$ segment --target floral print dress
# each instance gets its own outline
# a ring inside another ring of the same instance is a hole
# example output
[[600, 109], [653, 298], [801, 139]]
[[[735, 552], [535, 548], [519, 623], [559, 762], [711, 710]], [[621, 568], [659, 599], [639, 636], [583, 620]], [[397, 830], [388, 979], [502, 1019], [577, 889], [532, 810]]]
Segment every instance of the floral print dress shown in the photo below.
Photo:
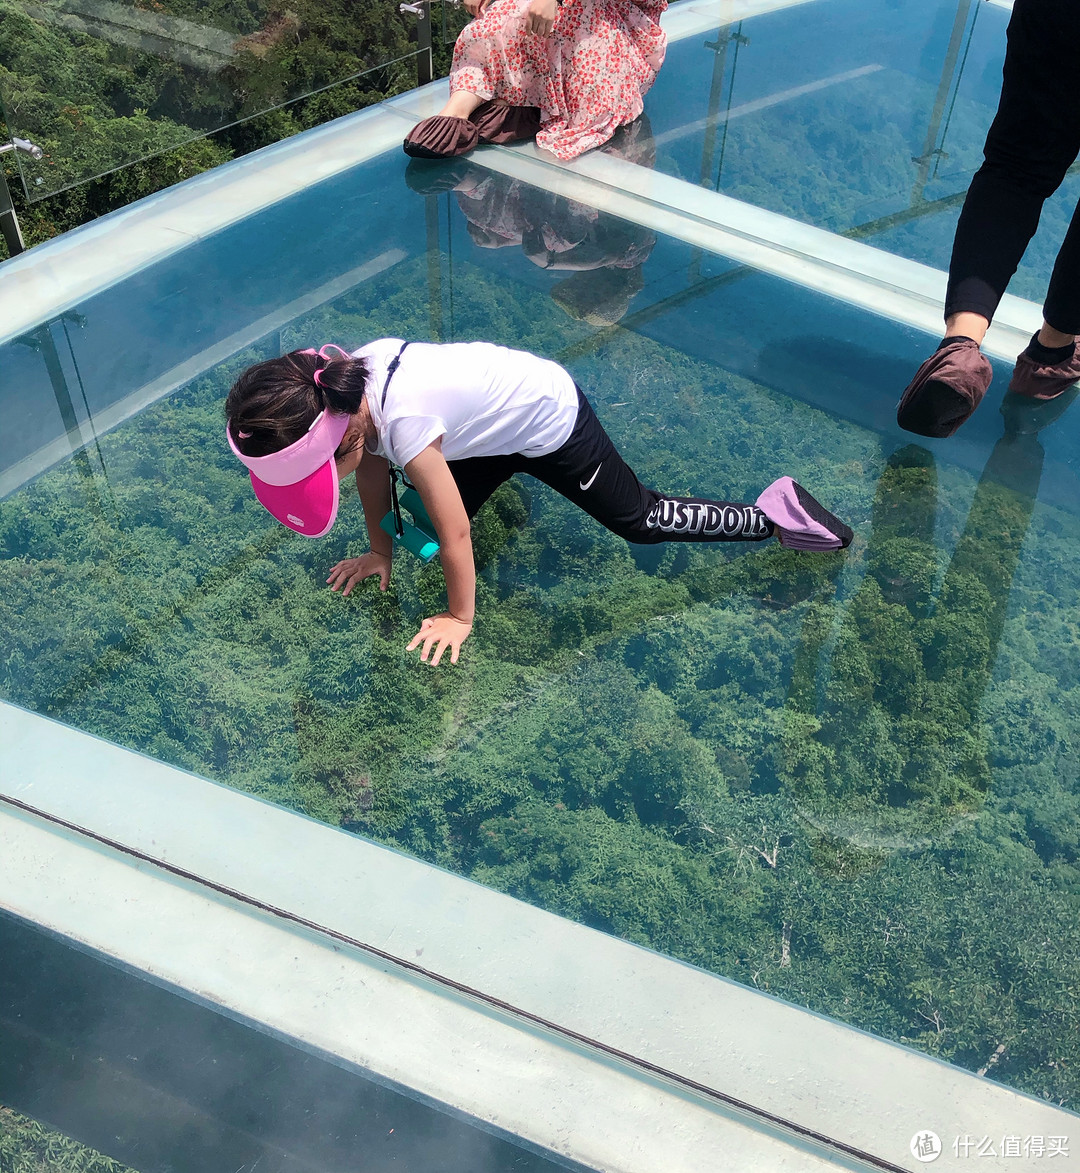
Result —
[[643, 95], [649, 90], [664, 59], [667, 41], [659, 22], [668, 0], [564, 0], [550, 34], [544, 38], [526, 31], [528, 0], [496, 0], [463, 30], [456, 43], [450, 79], [451, 92], [464, 91], [517, 106], [536, 106], [541, 110], [541, 127], [535, 142], [565, 161], [609, 140], [618, 127], [638, 117], [643, 109]]

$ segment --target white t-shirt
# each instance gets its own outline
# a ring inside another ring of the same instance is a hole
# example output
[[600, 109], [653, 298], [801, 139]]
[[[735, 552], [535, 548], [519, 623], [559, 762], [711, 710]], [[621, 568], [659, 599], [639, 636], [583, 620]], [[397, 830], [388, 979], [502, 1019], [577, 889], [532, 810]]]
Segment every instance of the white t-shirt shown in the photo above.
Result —
[[577, 389], [571, 376], [560, 365], [532, 354], [482, 342], [443, 344], [411, 343], [404, 352], [383, 404], [382, 393], [389, 365], [403, 345], [400, 339], [379, 339], [354, 352], [354, 357], [365, 359], [370, 375], [365, 394], [378, 438], [369, 444], [371, 451], [403, 467], [441, 435], [443, 456], [447, 461], [515, 453], [531, 457], [552, 453], [570, 438], [578, 413]]

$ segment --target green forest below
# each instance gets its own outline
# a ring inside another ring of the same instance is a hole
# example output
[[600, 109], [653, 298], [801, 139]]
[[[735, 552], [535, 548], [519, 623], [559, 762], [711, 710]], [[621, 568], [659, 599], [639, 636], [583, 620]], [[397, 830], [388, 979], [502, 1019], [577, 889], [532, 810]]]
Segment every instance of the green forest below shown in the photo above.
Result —
[[[514, 482], [478, 518], [479, 620], [458, 668], [431, 670], [403, 651], [420, 618], [443, 605], [440, 569], [401, 556], [387, 597], [368, 586], [344, 601], [322, 585], [331, 564], [364, 548], [358, 503], [346, 494], [338, 527], [325, 542], [307, 543], [269, 522], [223, 444], [222, 397], [239, 369], [269, 352], [248, 350], [100, 440], [104, 477], [85, 453], [0, 503], [0, 696], [109, 739], [411, 853], [515, 896], [1080, 1110], [1080, 778], [1080, 587], [1077, 515], [1035, 502], [1042, 451], [1033, 436], [1002, 441], [981, 480], [912, 446], [889, 453], [876, 435], [637, 335], [610, 330], [598, 346], [548, 300], [458, 264], [457, 330], [566, 360], [635, 469], [662, 489], [750, 498], [776, 476], [792, 473], [858, 529], [853, 548], [837, 558], [806, 557], [776, 548], [632, 550], [532, 481]], [[416, 84], [410, 52], [414, 18], [342, 2], [153, 0], [138, 8], [235, 32], [242, 51], [217, 75], [54, 27], [0, 0], [0, 88], [12, 125], [45, 147], [48, 198], [27, 204], [8, 155], [4, 162], [28, 243], [34, 244], [181, 179]], [[895, 210], [910, 191], [911, 153], [895, 114], [912, 97], [886, 72], [730, 124], [724, 192], [843, 233]], [[290, 328], [286, 344], [430, 336], [423, 259], [400, 266]], [[56, 1168], [119, 1169], [0, 1109], [0, 1173]], [[942, 267], [955, 209], [893, 227], [871, 242]], [[973, 111], [957, 105], [951, 171], [977, 163]], [[1012, 291], [1037, 298], [1052, 256], [1038, 240]], [[686, 159], [660, 151], [659, 166], [697, 181], [700, 143]], [[1068, 220], [1054, 203], [1043, 221], [1048, 241]], [[151, 155], [87, 184], [79, 179]]]
[[[632, 549], [527, 477], [504, 488], [477, 520], [478, 622], [458, 667], [433, 670], [403, 650], [421, 617], [442, 607], [441, 570], [401, 556], [387, 596], [369, 586], [344, 600], [323, 586], [329, 565], [365, 548], [358, 503], [347, 493], [334, 534], [313, 544], [270, 522], [223, 443], [222, 399], [237, 371], [266, 352], [249, 349], [100, 440], [104, 477], [84, 453], [0, 503], [0, 695], [116, 742], [398, 848], [546, 908], [1073, 1107], [1080, 1105], [1080, 793], [1074, 764], [1080, 737], [1080, 582], [1075, 563], [1078, 517], [1035, 501], [1042, 450], [1033, 436], [1002, 440], [980, 480], [913, 445], [888, 454], [877, 435], [625, 330], [594, 337], [544, 296], [456, 264], [457, 337], [489, 337], [567, 360], [632, 465], [657, 488], [750, 499], [777, 475], [793, 474], [858, 529], [845, 556], [813, 557], [768, 546]], [[290, 327], [284, 344], [429, 336], [425, 258], [405, 262]]]
[[0, 1173], [132, 1173], [127, 1167], [28, 1117], [0, 1105]]
[[[136, 19], [175, 18], [214, 32], [231, 53], [226, 65], [210, 69], [139, 47], [77, 32], [41, 18], [54, 0], [0, 0], [0, 121], [7, 119], [8, 133], [31, 139], [46, 152], [40, 164], [21, 153], [18, 163], [46, 198], [27, 203], [12, 154], [3, 156], [3, 164], [28, 247], [231, 159], [416, 86], [416, 17], [398, 12], [396, 5], [360, 4], [337, 0], [179, 0], [123, 0], [110, 8], [133, 10]], [[454, 33], [464, 17], [452, 9], [444, 44], [441, 6], [434, 6], [435, 76], [447, 72]], [[80, 13], [96, 7], [88, 1], [74, 7]], [[8, 255], [0, 240], [0, 259]]]

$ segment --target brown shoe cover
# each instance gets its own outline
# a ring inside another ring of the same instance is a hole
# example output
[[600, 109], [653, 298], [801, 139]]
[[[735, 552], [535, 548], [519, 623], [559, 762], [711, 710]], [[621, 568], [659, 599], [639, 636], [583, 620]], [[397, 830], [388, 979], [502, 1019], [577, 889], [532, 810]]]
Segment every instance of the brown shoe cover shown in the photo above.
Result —
[[456, 117], [439, 115], [424, 119], [414, 127], [404, 141], [403, 148], [406, 154], [418, 158], [434, 159], [455, 157], [466, 153], [476, 147], [480, 141], [476, 126], [469, 120]]
[[497, 100], [490, 100], [482, 103], [469, 118], [476, 126], [481, 143], [502, 144], [534, 138], [540, 128], [540, 108], [533, 106], [513, 106]]
[[922, 364], [901, 398], [897, 411], [897, 421], [902, 428], [920, 435], [939, 438], [950, 436], [969, 418], [984, 397], [992, 379], [992, 367], [972, 339], [959, 339], [941, 347]]
[[1031, 399], [1043, 401], [1057, 398], [1080, 379], [1080, 349], [1075, 343], [1072, 357], [1054, 365], [1043, 364], [1028, 354], [1026, 350], [1018, 356], [1008, 390]]

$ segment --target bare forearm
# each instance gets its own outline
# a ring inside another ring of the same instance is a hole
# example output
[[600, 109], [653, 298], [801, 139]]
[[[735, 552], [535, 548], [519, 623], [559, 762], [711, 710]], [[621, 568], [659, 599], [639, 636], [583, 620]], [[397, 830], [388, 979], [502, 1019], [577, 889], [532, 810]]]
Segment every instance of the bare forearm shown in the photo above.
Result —
[[368, 531], [370, 549], [375, 553], [392, 556], [393, 544], [391, 537], [380, 528], [380, 523], [391, 507], [391, 500], [389, 484], [389, 466], [385, 459], [367, 453], [356, 473], [356, 481]]
[[420, 495], [440, 541], [440, 559], [447, 587], [448, 609], [446, 613], [424, 619], [420, 630], [408, 646], [409, 650], [421, 645], [421, 660], [437, 666], [445, 650], [449, 649], [451, 663], [457, 663], [461, 645], [471, 632], [475, 609], [475, 570], [471, 540], [471, 525], [453, 475], [443, 456], [440, 436], [407, 464], [405, 470]]
[[471, 534], [466, 530], [464, 534], [456, 533], [449, 540], [440, 542], [440, 559], [446, 583], [449, 613], [461, 622], [472, 623], [475, 613], [475, 593], [476, 583]]

